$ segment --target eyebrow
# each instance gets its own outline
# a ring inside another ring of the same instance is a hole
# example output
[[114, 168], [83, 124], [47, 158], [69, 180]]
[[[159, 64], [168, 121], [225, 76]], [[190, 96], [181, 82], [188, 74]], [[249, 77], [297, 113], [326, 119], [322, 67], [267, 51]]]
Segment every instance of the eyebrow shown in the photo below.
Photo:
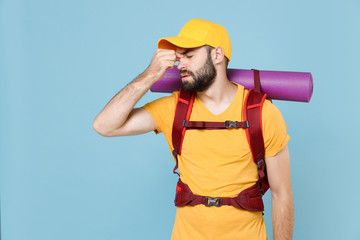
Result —
[[181, 53], [183, 55], [189, 54], [187, 53], [194, 51], [194, 49], [188, 49]]

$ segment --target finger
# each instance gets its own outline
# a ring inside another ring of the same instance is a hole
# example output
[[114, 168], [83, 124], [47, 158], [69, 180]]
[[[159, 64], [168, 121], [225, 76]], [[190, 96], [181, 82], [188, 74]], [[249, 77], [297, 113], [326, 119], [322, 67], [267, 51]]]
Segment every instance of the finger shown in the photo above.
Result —
[[180, 53], [176, 52], [175, 53], [177, 58], [179, 58], [179, 59], [183, 57], [184, 55]]
[[169, 68], [173, 68], [175, 65], [175, 61], [166, 61], [165, 63], [164, 61], [164, 66], [168, 69]]
[[158, 49], [157, 53], [159, 53], [157, 54], [161, 56], [168, 55], [176, 55], [176, 52], [174, 50], [166, 49]]
[[165, 49], [159, 48], [155, 51], [162, 52], [171, 52], [175, 53], [176, 52], [172, 49]]
[[177, 61], [177, 60], [175, 53], [174, 55], [170, 54], [165, 54], [167, 55], [160, 55], [156, 58], [160, 61], [175, 61], [173, 62]]
[[164, 49], [159, 49], [157, 50], [155, 55], [160, 56], [176, 56], [175, 52], [174, 50]]

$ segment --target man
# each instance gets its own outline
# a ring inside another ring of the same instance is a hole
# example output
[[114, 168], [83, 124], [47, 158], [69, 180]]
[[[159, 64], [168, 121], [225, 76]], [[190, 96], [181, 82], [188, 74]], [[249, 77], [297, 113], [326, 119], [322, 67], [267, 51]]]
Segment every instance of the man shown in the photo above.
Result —
[[[231, 46], [230, 39], [225, 29], [220, 25], [200, 19], [192, 19], [184, 26], [177, 37], [164, 38], [159, 41], [158, 47], [148, 68], [137, 78], [117, 94], [94, 120], [94, 129], [103, 136], [122, 136], [140, 134], [152, 131], [163, 133], [172, 152], [172, 127], [176, 104], [179, 93], [175, 92], [170, 96], [158, 99], [140, 108], [133, 108], [139, 99], [147, 92], [154, 83], [162, 78], [166, 70], [174, 67], [177, 61], [184, 90], [196, 92], [190, 121], [212, 121], [241, 120], [244, 100], [248, 91], [243, 87], [228, 80], [226, 74], [227, 64], [231, 59]], [[178, 156], [179, 169], [181, 180], [189, 186], [193, 193], [201, 196], [224, 197], [233, 197], [243, 190], [255, 184], [258, 178], [257, 168], [253, 161], [248, 143], [243, 129], [224, 130], [188, 130], [183, 141], [182, 154]], [[291, 239], [293, 227], [293, 208], [289, 156], [287, 145], [289, 138], [286, 132], [286, 126], [280, 113], [275, 106], [266, 100], [262, 110], [262, 125], [265, 147], [265, 159], [272, 198], [272, 215], [274, 240]], [[257, 239], [267, 239], [262, 212], [249, 211], [231, 206], [211, 207], [201, 205], [178, 207], [172, 236], [173, 240], [204, 239]]]

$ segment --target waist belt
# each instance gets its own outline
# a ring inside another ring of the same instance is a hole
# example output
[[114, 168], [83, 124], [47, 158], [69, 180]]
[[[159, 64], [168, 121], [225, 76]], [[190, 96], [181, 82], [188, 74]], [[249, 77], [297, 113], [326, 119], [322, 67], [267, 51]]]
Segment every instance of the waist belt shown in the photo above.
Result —
[[202, 204], [208, 207], [213, 206], [219, 207], [225, 205], [229, 205], [238, 208], [250, 211], [264, 211], [264, 207], [262, 199], [262, 192], [259, 184], [257, 183], [251, 187], [244, 190], [239, 193], [238, 196], [232, 198], [226, 197], [218, 197], [200, 196], [192, 193], [192, 192], [188, 185], [184, 183], [179, 179], [176, 188], [175, 205], [178, 207], [189, 205], [192, 206]]

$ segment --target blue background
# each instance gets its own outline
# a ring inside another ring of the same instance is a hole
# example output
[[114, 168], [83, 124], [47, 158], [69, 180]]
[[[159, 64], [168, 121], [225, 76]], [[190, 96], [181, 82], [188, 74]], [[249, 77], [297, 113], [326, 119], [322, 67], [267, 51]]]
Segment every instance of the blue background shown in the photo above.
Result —
[[[172, 206], [177, 178], [172, 172], [174, 162], [163, 137], [150, 133], [141, 136], [110, 138], [101, 137], [92, 128], [93, 119], [113, 96], [147, 67], [150, 62], [159, 38], [176, 35], [183, 25], [192, 18], [201, 18], [221, 24], [229, 31], [233, 46], [231, 68], [312, 72], [314, 80], [314, 94], [310, 103], [275, 101], [287, 123], [290, 136], [291, 165], [295, 207], [294, 239], [360, 239], [358, 173], [360, 166], [358, 151], [360, 130], [358, 122], [359, 114], [358, 100], [360, 56], [360, 0], [328, 1], [281, 1], [277, 0], [245, 1], [157, 1], [35, 0], [0, 0], [0, 104], [1, 214], [1, 232], [3, 240], [124, 239], [170, 239], [176, 208]], [[270, 194], [267, 193], [265, 217], [268, 235], [272, 240]], [[147, 93], [137, 106], [165, 95], [158, 93]]]

